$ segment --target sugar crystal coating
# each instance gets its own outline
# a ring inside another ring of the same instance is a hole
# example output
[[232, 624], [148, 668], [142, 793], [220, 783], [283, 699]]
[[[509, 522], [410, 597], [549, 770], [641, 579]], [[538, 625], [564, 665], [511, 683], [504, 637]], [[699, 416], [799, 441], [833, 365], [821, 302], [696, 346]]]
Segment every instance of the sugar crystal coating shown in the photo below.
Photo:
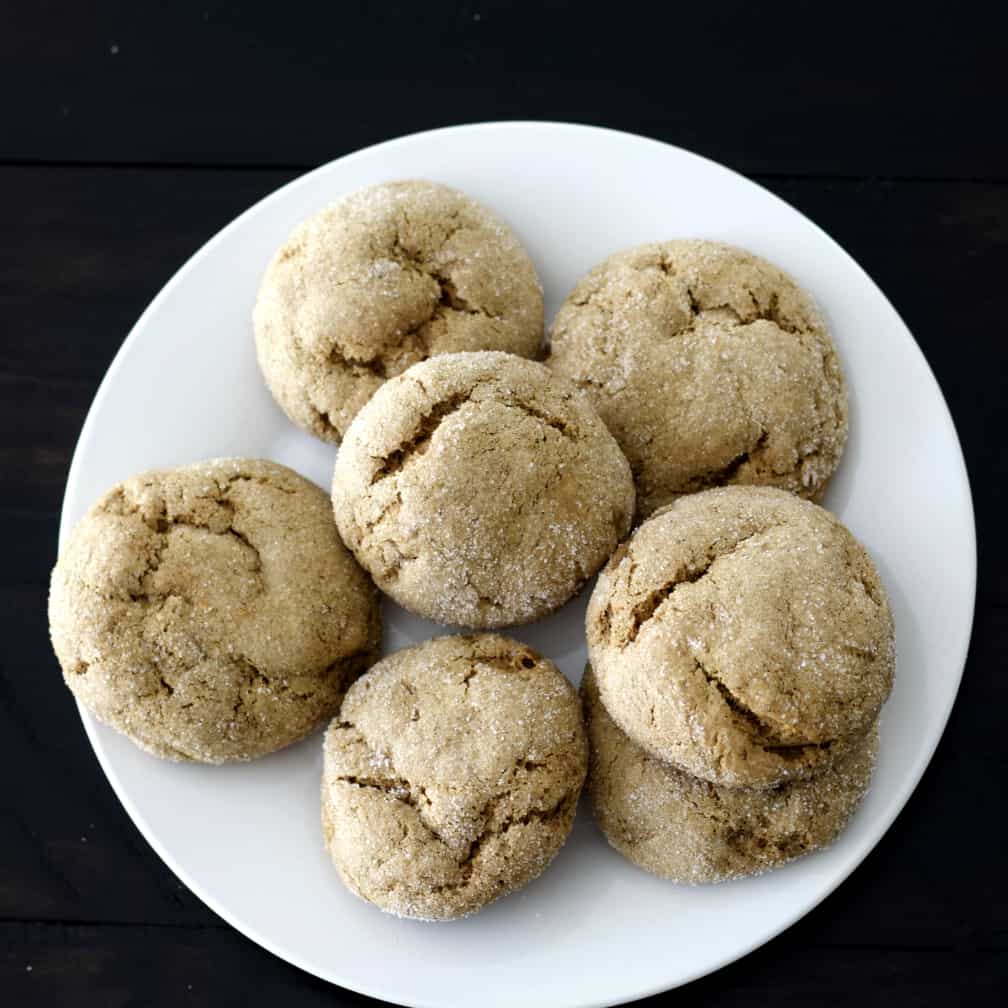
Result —
[[639, 513], [645, 516], [680, 495], [724, 484], [773, 485], [818, 501], [838, 463], [847, 435], [847, 400], [838, 358], [822, 317], [809, 297], [778, 267], [743, 250], [715, 242], [684, 240], [644, 245], [615, 254], [588, 273], [571, 292], [552, 325], [547, 365], [585, 390], [630, 460], [637, 484]]
[[534, 358], [540, 353], [543, 334], [543, 297], [534, 266], [514, 233], [491, 212], [459, 191], [423, 180], [380, 183], [350, 194], [299, 225], [270, 261], [261, 285], [253, 315], [258, 361], [272, 394], [291, 420], [322, 439], [339, 443], [354, 415], [382, 383], [418, 361], [445, 352], [496, 349]]
[[844, 828], [868, 789], [878, 743], [878, 731], [875, 725], [840, 758], [811, 779], [787, 781], [771, 788], [725, 787], [710, 783], [652, 757], [620, 730], [601, 703], [594, 674], [587, 669], [582, 684], [590, 747], [589, 789], [596, 818], [611, 845], [638, 866], [666, 878], [683, 883], [715, 882], [747, 875], [758, 874], [830, 844]]
[[587, 747], [577, 695], [553, 664], [516, 641], [490, 634], [436, 638], [386, 657], [352, 687], [325, 737], [321, 817], [326, 845], [344, 883], [359, 896], [399, 916], [438, 920], [466, 915], [530, 881], [544, 869], [568, 837], [587, 766]]
[[383, 591], [411, 610], [439, 622], [487, 629], [535, 620], [562, 605], [600, 568], [629, 528], [634, 506], [633, 481], [624, 455], [582, 393], [538, 363], [497, 352], [442, 354], [388, 381], [356, 417], [340, 449], [333, 480], [333, 505], [342, 537]]
[[589, 651], [604, 704], [621, 729], [653, 755], [717, 784], [767, 786], [789, 778], [811, 776], [836, 758], [873, 723], [892, 686], [894, 667], [893, 620], [884, 588], [866, 551], [836, 518], [817, 505], [780, 490], [764, 487], [725, 487], [683, 497], [650, 517], [614, 555], [599, 577], [585, 616]]
[[380, 622], [375, 588], [340, 541], [323, 491], [284, 466], [260, 460], [224, 459], [134, 476], [110, 490], [73, 529], [52, 575], [49, 609], [52, 640], [69, 688], [101, 720], [123, 732], [145, 750], [164, 758], [215, 763], [257, 757], [295, 741], [334, 715], [348, 684], [377, 658]]

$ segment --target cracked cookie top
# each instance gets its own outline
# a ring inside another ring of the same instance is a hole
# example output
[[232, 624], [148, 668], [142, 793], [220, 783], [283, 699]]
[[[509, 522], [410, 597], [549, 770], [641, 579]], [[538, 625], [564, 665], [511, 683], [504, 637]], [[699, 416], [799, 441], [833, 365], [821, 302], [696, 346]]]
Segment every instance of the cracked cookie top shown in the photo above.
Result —
[[540, 353], [543, 335], [543, 297], [534, 266], [514, 233], [487, 209], [455, 189], [424, 181], [401, 181], [375, 185], [349, 195], [300, 225], [273, 257], [263, 278], [253, 316], [258, 361], [272, 394], [293, 422], [324, 440], [338, 444], [354, 416], [384, 380], [433, 355], [447, 352], [494, 349], [534, 358]]
[[728, 487], [683, 497], [645, 521], [601, 573], [587, 609], [585, 632], [603, 703], [622, 730], [651, 754], [717, 784], [770, 786], [784, 779], [809, 776], [828, 765], [866, 733], [891, 690], [894, 670], [893, 622], [887, 596], [870, 558], [846, 528], [824, 509], [773, 487]]
[[585, 390], [631, 462], [637, 485], [639, 514], [646, 516], [678, 496], [725, 484], [773, 485], [818, 501], [839, 461], [847, 434], [847, 402], [839, 360], [822, 318], [809, 297], [781, 269], [743, 250], [715, 242], [684, 240], [644, 245], [613, 255], [587, 274], [567, 297], [552, 326], [547, 364]]
[[585, 671], [582, 688], [590, 747], [589, 785], [595, 817], [611, 845], [636, 865], [665, 878], [687, 883], [711, 882], [760, 873], [830, 844], [842, 831], [868, 789], [878, 743], [878, 731], [874, 725], [849, 751], [811, 779], [786, 781], [772, 788], [723, 787], [695, 777], [649, 755], [618, 728], [600, 700], [591, 668]]
[[69, 688], [99, 719], [125, 733], [143, 749], [165, 758], [213, 763], [257, 757], [301, 738], [336, 713], [347, 685], [377, 658], [380, 632], [377, 592], [338, 537], [326, 493], [289, 469], [267, 461], [231, 459], [136, 475], [110, 490], [74, 528], [53, 571], [49, 604], [50, 633]]
[[587, 745], [576, 692], [553, 664], [522, 644], [499, 635], [440, 637], [387, 656], [352, 686], [325, 737], [322, 794], [322, 821], [326, 845], [344, 882], [357, 895], [396, 915], [427, 919], [446, 919], [468, 914], [537, 877], [564, 843], [570, 830], [587, 767]]
[[496, 351], [443, 355], [417, 365], [383, 385], [355, 419], [341, 447], [334, 474], [333, 503], [342, 538], [384, 591], [414, 612], [443, 623], [482, 628], [530, 622], [561, 606], [600, 568], [629, 528], [634, 507], [633, 481], [625, 457], [583, 394], [540, 364]]

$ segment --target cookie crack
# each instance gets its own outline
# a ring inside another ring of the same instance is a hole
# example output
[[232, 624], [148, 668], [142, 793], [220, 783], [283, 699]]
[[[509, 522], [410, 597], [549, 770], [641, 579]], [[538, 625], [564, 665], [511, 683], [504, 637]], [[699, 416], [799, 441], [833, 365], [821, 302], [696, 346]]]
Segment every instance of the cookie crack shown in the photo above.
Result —
[[[482, 317], [492, 321], [500, 321], [501, 317], [473, 304], [460, 294], [452, 277], [442, 269], [434, 265], [418, 251], [411, 250], [403, 240], [402, 230], [398, 229], [390, 251], [401, 268], [410, 270], [432, 281], [436, 287], [436, 295], [432, 300], [426, 317], [417, 321], [401, 335], [399, 345], [413, 339], [420, 341], [425, 354], [430, 353], [424, 331], [431, 322], [449, 312]], [[445, 247], [465, 225], [459, 222], [459, 215], [456, 211], [449, 218], [451, 225], [439, 244], [439, 250]], [[408, 215], [404, 214], [406, 228], [412, 227]]]
[[309, 399], [307, 399], [306, 404], [308, 408], [315, 417], [317, 424], [324, 430], [331, 431], [340, 434], [340, 430], [333, 421], [331, 413], [327, 410], [322, 409]]
[[579, 296], [572, 297], [571, 302], [574, 306], [579, 307], [591, 306], [597, 308], [611, 320], [613, 313], [611, 305], [605, 301], [598, 302], [597, 300], [603, 292], [597, 287], [591, 289]]
[[566, 793], [554, 805], [546, 809], [530, 809], [519, 815], [513, 815], [495, 825], [493, 821], [493, 813], [497, 804], [506, 795], [496, 795], [484, 806], [483, 815], [486, 824], [471, 843], [463, 856], [457, 863], [461, 877], [456, 880], [431, 888], [434, 893], [450, 892], [465, 887], [470, 884], [475, 868], [475, 864], [486, 843], [495, 837], [503, 836], [513, 828], [520, 825], [528, 825], [534, 822], [546, 823], [561, 817], [569, 811], [573, 797], [571, 793]]
[[479, 306], [475, 306], [459, 293], [455, 284], [451, 277], [437, 270], [430, 270], [426, 274], [437, 283], [439, 288], [439, 294], [438, 301], [431, 316], [432, 319], [445, 311], [482, 317], [492, 321], [500, 321], [500, 316], [491, 313]]
[[389, 515], [393, 510], [402, 506], [402, 497], [400, 492], [396, 490], [395, 495], [382, 505], [381, 509], [375, 517], [370, 518], [364, 523], [363, 528], [365, 534], [370, 535], [378, 525], [382, 523]]
[[436, 297], [432, 301], [426, 317], [420, 318], [401, 334], [397, 345], [401, 347], [411, 342], [415, 343], [424, 357], [430, 356], [430, 343], [428, 329], [432, 322], [444, 317], [448, 314], [474, 316], [497, 322], [501, 321], [501, 316], [494, 314], [479, 306], [475, 306], [459, 294], [453, 281], [447, 276], [437, 271], [418, 267], [418, 271], [434, 282], [437, 288]]
[[[552, 805], [544, 809], [535, 807], [511, 814], [499, 822], [495, 822], [498, 806], [508, 799], [520, 771], [532, 772], [547, 765], [550, 753], [542, 761], [523, 756], [511, 768], [508, 785], [490, 796], [474, 818], [483, 825], [462, 852], [454, 858], [460, 876], [452, 881], [431, 888], [431, 893], [443, 893], [463, 888], [470, 883], [477, 859], [484, 845], [495, 836], [502, 836], [515, 826], [552, 820], [568, 813], [572, 804], [576, 803], [581, 787], [565, 793]], [[431, 805], [424, 785], [416, 784], [399, 775], [389, 754], [380, 755], [364, 734], [353, 722], [340, 719], [334, 723], [338, 729], [355, 732], [360, 738], [376, 771], [387, 766], [389, 773], [342, 774], [332, 779], [334, 783], [346, 783], [355, 787], [380, 793], [413, 809], [420, 825], [449, 851], [458, 849], [424, 815], [424, 805]], [[524, 652], [511, 660], [497, 654], [479, 658], [478, 663], [512, 671], [534, 667], [535, 661], [529, 652]], [[481, 670], [475, 667], [464, 676], [463, 685], [468, 693], [468, 681]]]
[[384, 560], [384, 566], [380, 574], [381, 580], [396, 580], [400, 575], [404, 564], [419, 559], [419, 554], [405, 552], [402, 544], [399, 540], [389, 537], [372, 544], [375, 549], [381, 552], [384, 558], [384, 548], [389, 547], [394, 554], [393, 558]]
[[871, 585], [855, 568], [849, 548], [846, 552], [847, 567], [852, 569], [852, 578], [861, 588], [869, 599], [877, 608], [881, 608], [883, 603], [876, 586]]
[[[714, 825], [727, 826], [734, 821], [733, 815], [722, 805], [717, 786], [700, 778], [693, 778], [690, 782], [691, 786], [681, 788], [678, 792], [679, 799], [689, 804], [693, 812]], [[703, 786], [706, 797], [712, 801], [714, 805], [706, 805], [693, 793], [694, 787]], [[653, 838], [661, 827], [644, 837], [645, 840]], [[673, 768], [672, 773], [684, 773]]]
[[229, 527], [224, 533], [246, 547], [254, 554], [255, 566], [254, 570], [258, 571], [262, 571], [262, 564], [261, 555], [258, 549], [246, 534], [233, 527]]
[[820, 742], [803, 741], [788, 743], [783, 742], [770, 724], [747, 705], [729, 688], [715, 671], [704, 665], [694, 654], [693, 658], [697, 672], [702, 674], [707, 683], [714, 686], [720, 695], [722, 700], [735, 717], [736, 723], [742, 722], [763, 750], [768, 753], [777, 755], [785, 759], [798, 758], [806, 751], [810, 749], [828, 750], [833, 744], [833, 739]]
[[834, 744], [834, 739], [829, 739], [819, 742], [805, 741], [793, 743], [785, 743], [777, 741], [772, 741], [768, 743], [761, 743], [761, 747], [765, 752], [776, 755], [784, 759], [799, 759], [806, 751], [814, 749], [828, 751]]
[[380, 355], [369, 359], [359, 358], [345, 352], [337, 343], [330, 351], [328, 358], [329, 362], [357, 376], [363, 373], [369, 373], [382, 380], [386, 380], [389, 376], [387, 364]]
[[226, 493], [234, 484], [243, 482], [254, 483], [268, 487], [289, 496], [296, 496], [299, 491], [284, 486], [279, 482], [267, 476], [242, 473], [238, 473], [227, 478], [221, 488], [221, 494]]
[[732, 482], [743, 466], [749, 463], [764, 450], [769, 438], [769, 433], [763, 429], [751, 447], [732, 458], [728, 463], [719, 469], [708, 471], [693, 477], [682, 486], [681, 493], [692, 493], [715, 486], [721, 486]]
[[[397, 257], [401, 265], [409, 266], [426, 275], [430, 275], [431, 271], [428, 267], [427, 262], [418, 252], [411, 251], [403, 240], [403, 234], [404, 228], [397, 225], [395, 237], [393, 241], [391, 251]], [[460, 222], [460, 212], [456, 209], [447, 212], [444, 219], [450, 222], [448, 229], [435, 250], [435, 254], [443, 249], [466, 225]], [[407, 211], [402, 209], [402, 220], [406, 231], [414, 226]]]
[[788, 320], [780, 308], [779, 296], [776, 291], [770, 294], [767, 307], [763, 307], [751, 288], [743, 288], [753, 306], [752, 316], [745, 315], [731, 304], [725, 303], [700, 307], [690, 293], [690, 302], [695, 320], [707, 312], [729, 312], [739, 327], [745, 327], [761, 321], [771, 323], [783, 332], [796, 336], [805, 335], [807, 331]]
[[[160, 534], [165, 538], [159, 548], [157, 556], [157, 565], [151, 567], [145, 572], [144, 577], [156, 571], [163, 559], [164, 550], [167, 546], [167, 534], [172, 528], [187, 527], [209, 532], [214, 535], [231, 538], [252, 552], [254, 563], [253, 571], [262, 572], [262, 562], [261, 555], [258, 549], [246, 534], [237, 529], [232, 523], [228, 527], [218, 531], [205, 522], [201, 522], [180, 517], [168, 521], [168, 526]], [[232, 521], [234, 514], [234, 506], [228, 501], [217, 502], [226, 510], [230, 511]]]
[[565, 421], [546, 412], [538, 407], [522, 401], [516, 399], [507, 401], [506, 405], [519, 410], [531, 417], [538, 420], [543, 424], [557, 431], [566, 438], [573, 440], [573, 436], [570, 432], [569, 426]]
[[452, 396], [437, 403], [421, 417], [412, 434], [393, 451], [384, 457], [371, 478], [371, 486], [389, 476], [399, 472], [410, 457], [424, 453], [437, 429], [445, 419], [462, 408], [471, 398], [471, 392], [463, 392]]
[[[236, 507], [229, 497], [230, 488], [241, 482], [252, 482], [267, 486], [289, 496], [297, 492], [266, 477], [240, 473], [217, 483], [218, 495], [203, 495], [227, 515], [228, 525], [223, 529], [213, 522], [196, 520], [190, 515], [177, 515], [169, 519], [165, 502], [160, 502], [155, 514], [145, 514], [120, 491], [118, 495], [118, 513], [138, 516], [153, 534], [144, 569], [138, 576], [138, 590], [126, 592], [129, 601], [143, 605], [146, 620], [156, 606], [161, 606], [173, 599], [179, 599], [191, 607], [194, 602], [176, 590], [154, 591], [150, 583], [150, 577], [161, 568], [169, 542], [169, 533], [174, 528], [188, 527], [204, 530], [215, 536], [228, 536], [250, 551], [253, 559], [253, 571], [260, 573], [263, 567], [261, 554], [249, 536], [234, 525]], [[258, 680], [277, 690], [291, 689], [281, 678], [270, 676], [263, 672], [245, 655], [224, 654], [221, 649], [193, 637], [192, 642], [199, 650], [199, 658], [195, 663], [183, 661], [183, 667], [190, 668], [209, 659], [225, 662], [238, 670], [243, 677], [232, 710], [232, 720], [236, 719], [248, 700], [246, 694]], [[343, 687], [373, 660], [373, 649], [365, 644], [332, 661], [322, 672], [323, 677], [338, 674]], [[159, 691], [169, 697], [174, 694], [177, 685], [161, 674], [158, 679]], [[265, 589], [260, 576], [260, 591]]]
[[[400, 471], [409, 459], [425, 452], [438, 428], [444, 421], [471, 401], [474, 389], [455, 394], [438, 402], [422, 415], [411, 435], [395, 449], [383, 458], [371, 477], [371, 486], [381, 480]], [[571, 440], [576, 439], [567, 422], [537, 406], [516, 398], [501, 399], [503, 405], [516, 409], [535, 419]]]
[[695, 656], [693, 658], [696, 670], [701, 673], [707, 683], [714, 686], [720, 695], [722, 700], [737, 718], [745, 722], [754, 733], [765, 739], [771, 739], [773, 732], [772, 727], [738, 697], [724, 682], [717, 673], [706, 666]]
[[[760, 320], [770, 322], [782, 331], [792, 335], [803, 335], [807, 331], [790, 321], [781, 310], [779, 294], [775, 291], [771, 292], [765, 309], [751, 288], [746, 287], [742, 288], [752, 304], [753, 310], [752, 317], [744, 317], [742, 312], [731, 304], [727, 303], [703, 305], [691, 285], [686, 285], [685, 291], [690, 317], [688, 323], [677, 335], [685, 333], [693, 329], [704, 314], [714, 312], [728, 312], [733, 316], [737, 325], [744, 326]], [[677, 275], [674, 265], [662, 257], [657, 266], [665, 277], [673, 277]]]
[[419, 349], [423, 358], [430, 357], [430, 347], [426, 329], [437, 316], [438, 302], [434, 302], [427, 317], [423, 318], [416, 322], [399, 335], [398, 347], [402, 347], [412, 341], [415, 347]]
[[[259, 550], [249, 537], [234, 526], [235, 507], [228, 495], [229, 488], [235, 483], [252, 477], [236, 476], [230, 478], [219, 490], [219, 496], [210, 500], [229, 515], [227, 527], [216, 530], [209, 522], [199, 521], [188, 515], [177, 515], [169, 519], [165, 502], [161, 501], [156, 517], [148, 517], [134, 504], [128, 502], [124, 494], [120, 491], [121, 513], [138, 516], [148, 529], [159, 537], [145, 569], [137, 578], [140, 585], [161, 566], [168, 543], [167, 535], [173, 528], [188, 527], [202, 530], [214, 535], [231, 537], [251, 551], [254, 561], [253, 571], [262, 571], [262, 559]], [[142, 593], [130, 593], [130, 597], [134, 600], [164, 597], [162, 593], [151, 594], [146, 588]], [[267, 481], [259, 481], [280, 489]]]
[[658, 608], [682, 585], [695, 583], [703, 579], [717, 560], [730, 556], [755, 536], [765, 533], [769, 529], [761, 529], [740, 539], [729, 549], [723, 552], [705, 556], [698, 565], [687, 565], [685, 569], [661, 586], [650, 593], [630, 611], [630, 627], [622, 646], [625, 647], [636, 639], [644, 624], [650, 620]]
[[257, 680], [261, 680], [267, 687], [271, 684], [269, 677], [263, 674], [253, 663], [243, 656], [239, 656], [233, 663], [236, 668], [242, 672], [246, 680], [244, 684], [238, 688], [236, 698], [232, 709], [231, 720], [232, 724], [238, 721], [239, 713], [246, 707], [246, 690], [251, 691], [254, 687]]
[[786, 319], [780, 309], [778, 292], [774, 291], [770, 296], [768, 308], [760, 314], [759, 318], [773, 322], [777, 327], [783, 331], [796, 336], [804, 331]]
[[471, 659], [465, 658], [458, 659], [467, 663], [472, 660], [472, 668], [465, 672], [461, 681], [463, 685], [467, 685], [471, 679], [488, 668], [515, 675], [526, 676], [528, 671], [535, 668], [537, 663], [531, 651], [522, 650], [511, 654], [497, 654], [481, 655]]
[[[429, 805], [430, 801], [423, 785], [414, 785], [404, 777], [389, 775], [372, 775], [348, 774], [334, 778], [335, 782], [346, 783], [363, 790], [370, 790], [384, 795], [413, 809], [421, 826], [434, 838], [450, 849], [450, 845], [443, 835], [430, 823], [424, 815], [423, 805]], [[355, 727], [341, 722], [340, 727]]]
[[158, 540], [153, 544], [153, 548], [147, 559], [146, 567], [137, 579], [139, 591], [127, 591], [127, 596], [131, 602], [136, 602], [147, 604], [156, 601], [162, 601], [173, 596], [171, 592], [152, 592], [145, 583], [151, 575], [158, 570], [163, 560], [164, 552], [167, 547], [167, 536], [160, 533]]
[[336, 783], [347, 783], [361, 789], [375, 791], [389, 795], [399, 801], [412, 807], [416, 808], [417, 802], [412, 792], [412, 787], [406, 779], [399, 777], [375, 776], [369, 776], [350, 774], [333, 778]]

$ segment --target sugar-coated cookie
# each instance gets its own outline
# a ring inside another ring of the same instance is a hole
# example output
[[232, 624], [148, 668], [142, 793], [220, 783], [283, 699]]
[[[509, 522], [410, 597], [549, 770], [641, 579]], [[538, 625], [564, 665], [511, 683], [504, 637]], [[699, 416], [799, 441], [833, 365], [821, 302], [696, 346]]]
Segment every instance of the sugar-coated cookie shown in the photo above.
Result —
[[870, 728], [890, 691], [894, 672], [893, 620], [885, 591], [868, 554], [834, 515], [785, 491], [763, 487], [726, 487], [682, 497], [644, 522], [601, 572], [587, 609], [586, 628], [590, 658], [605, 706], [621, 729], [652, 755], [710, 781], [731, 786], [768, 786], [786, 779], [810, 776], [827, 766]]
[[271, 393], [293, 422], [326, 441], [339, 442], [356, 412], [386, 379], [431, 356], [446, 352], [495, 349], [530, 357], [539, 355], [543, 337], [543, 297], [534, 266], [515, 234], [489, 210], [452, 188], [423, 180], [380, 183], [348, 195], [298, 226], [270, 262], [260, 287], [253, 318], [258, 361]]
[[333, 716], [349, 683], [377, 658], [381, 623], [375, 588], [339, 539], [326, 493], [284, 466], [260, 460], [224, 459], [134, 476], [110, 490], [73, 529], [53, 571], [49, 607], [52, 640], [70, 690], [101, 720], [129, 736], [139, 747], [164, 758], [215, 763], [259, 757], [297, 740]]
[[355, 418], [339, 451], [332, 488], [335, 516], [344, 540], [383, 590], [411, 611], [443, 623], [486, 629], [533, 621], [561, 606], [600, 568], [629, 528], [634, 509], [633, 481], [625, 457], [583, 394], [541, 364], [499, 352], [445, 354], [419, 364], [385, 383]]
[[809, 297], [778, 267], [741, 249], [714, 242], [681, 240], [644, 245], [613, 255], [587, 274], [568, 296], [552, 325], [547, 365], [585, 389], [635, 470], [640, 515], [645, 516], [677, 496], [724, 484], [774, 485], [818, 501], [839, 461], [847, 433], [847, 402], [839, 360], [822, 318]]
[[582, 684], [590, 746], [589, 790], [596, 819], [611, 845], [641, 868], [674, 881], [689, 883], [713, 882], [762, 872], [830, 844], [844, 828], [868, 789], [879, 738], [875, 725], [839, 759], [811, 779], [786, 781], [771, 788], [723, 787], [695, 777], [649, 755], [620, 730], [601, 703], [593, 675], [588, 670]]
[[587, 746], [577, 694], [553, 664], [520, 643], [495, 635], [437, 638], [387, 656], [349, 690], [341, 710], [325, 735], [321, 817], [326, 846], [343, 881], [357, 895], [398, 916], [442, 920], [469, 914], [538, 876], [566, 841], [587, 768]]

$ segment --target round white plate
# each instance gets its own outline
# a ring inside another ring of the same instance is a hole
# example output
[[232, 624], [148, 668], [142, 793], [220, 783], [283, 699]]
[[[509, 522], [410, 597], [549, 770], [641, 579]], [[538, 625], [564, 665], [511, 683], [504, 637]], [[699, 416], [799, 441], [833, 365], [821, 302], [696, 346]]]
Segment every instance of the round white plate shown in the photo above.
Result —
[[[839, 347], [851, 390], [851, 440], [826, 500], [874, 555], [893, 602], [899, 658], [895, 690], [884, 711], [880, 762], [873, 787], [850, 827], [832, 848], [757, 879], [692, 888], [663, 882], [632, 867], [607, 846], [582, 806], [572, 838], [542, 878], [470, 919], [440, 924], [408, 922], [385, 915], [347, 893], [326, 858], [319, 830], [320, 736], [250, 765], [216, 768], [160, 763], [81, 712], [95, 752], [123, 805], [157, 853], [196, 894], [238, 930], [282, 958], [322, 978], [373, 996], [408, 1005], [586, 1006], [617, 1003], [684, 983], [742, 956], [797, 920], [839, 884], [867, 854], [902, 808], [934, 751], [956, 694], [970, 635], [975, 586], [975, 536], [966, 471], [954, 428], [935, 379], [903, 322], [871, 280], [838, 245], [794, 209], [739, 175], [685, 151], [640, 137], [569, 124], [509, 123], [449, 128], [384, 143], [326, 165], [271, 195], [229, 225], [186, 264], [149, 306], [120, 350], [93, 403], [73, 459], [63, 510], [62, 535], [107, 487], [137, 471], [226, 455], [261, 456], [284, 462], [327, 487], [336, 452], [289, 424], [266, 392], [254, 359], [249, 313], [265, 263], [294, 225], [343, 193], [380, 180], [422, 176], [459, 187], [500, 212], [526, 242], [545, 286], [548, 319], [580, 275], [611, 252], [643, 241], [699, 235], [742, 245], [780, 264], [812, 292], [824, 310]], [[583, 595], [553, 618], [512, 632], [553, 659], [575, 683], [583, 665]], [[386, 602], [386, 650], [444, 632]]]

